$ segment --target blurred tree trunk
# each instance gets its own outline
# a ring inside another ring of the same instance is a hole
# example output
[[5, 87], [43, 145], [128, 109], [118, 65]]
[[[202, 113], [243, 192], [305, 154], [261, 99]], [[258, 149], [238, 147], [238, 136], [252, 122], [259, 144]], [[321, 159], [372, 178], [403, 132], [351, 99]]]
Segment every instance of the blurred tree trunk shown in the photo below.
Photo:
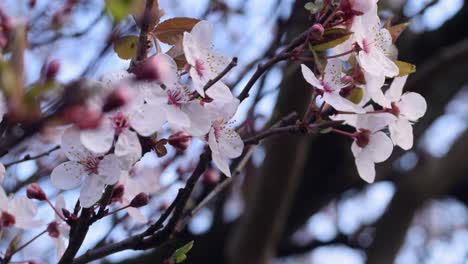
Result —
[[[265, 149], [266, 156], [264, 162], [256, 175], [254, 175], [246, 198], [244, 213], [232, 233], [232, 239], [228, 247], [229, 263], [260, 264], [270, 263], [275, 254], [276, 246], [286, 223], [286, 219], [306, 161], [308, 144], [311, 136], [285, 135], [266, 142]], [[300, 117], [304, 114], [311, 98], [311, 89], [304, 81], [300, 70], [297, 64], [293, 65], [288, 64], [283, 70], [284, 78], [281, 83], [280, 90], [273, 114], [273, 120], [277, 120], [293, 112], [297, 112]], [[296, 1], [293, 8], [292, 16], [287, 29], [288, 39], [291, 40], [306, 30], [309, 23], [307, 14], [304, 10], [304, 1]]]

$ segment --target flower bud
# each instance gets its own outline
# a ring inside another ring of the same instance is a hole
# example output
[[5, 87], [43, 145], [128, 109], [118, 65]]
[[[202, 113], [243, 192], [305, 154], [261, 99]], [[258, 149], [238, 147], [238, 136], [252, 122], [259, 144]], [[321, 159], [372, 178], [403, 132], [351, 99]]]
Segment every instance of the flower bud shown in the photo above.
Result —
[[149, 197], [148, 194], [141, 192], [143, 193], [140, 193], [133, 198], [130, 203], [130, 207], [132, 207], [136, 208], [141, 207], [147, 205], [149, 201]]
[[41, 187], [37, 183], [33, 183], [28, 185], [26, 192], [29, 199], [36, 199], [40, 201], [43, 201], [47, 199], [47, 197], [45, 193]]
[[203, 177], [202, 180], [206, 185], [214, 185], [218, 183], [220, 179], [220, 173], [216, 170], [212, 168], [210, 168], [206, 170], [202, 177]]
[[148, 58], [140, 63], [136, 65], [133, 71], [137, 80], [142, 80], [157, 81], [164, 84], [164, 80], [170, 76], [174, 76], [177, 69], [177, 66], [174, 65], [174, 63], [170, 57], [164, 54], [158, 54]]
[[119, 86], [113, 91], [107, 97], [103, 106], [102, 111], [104, 112], [108, 112], [123, 106], [130, 100], [130, 97], [129, 92], [127, 87], [123, 86]]
[[60, 234], [59, 227], [58, 223], [54, 221], [54, 222], [49, 223], [47, 227], [47, 231], [50, 237], [56, 238], [59, 237]]
[[316, 39], [321, 39], [323, 36], [325, 30], [322, 24], [316, 23], [310, 29], [310, 34]]
[[66, 109], [63, 113], [65, 121], [76, 124], [80, 129], [92, 129], [96, 128], [100, 125], [102, 118], [102, 112], [95, 108], [79, 105], [75, 105], [77, 106], [72, 106]]
[[45, 76], [47, 80], [51, 80], [55, 79], [55, 78], [58, 73], [60, 68], [60, 64], [58, 60], [52, 60], [46, 65], [44, 66], [46, 67], [45, 72]]
[[169, 144], [171, 145], [179, 151], [185, 151], [189, 146], [191, 141], [191, 137], [188, 133], [181, 131], [169, 136], [168, 141]]
[[123, 184], [119, 183], [114, 187], [111, 199], [111, 203], [118, 202], [122, 202], [122, 200], [125, 190], [125, 186]]
[[0, 216], [0, 226], [3, 227], [8, 227], [12, 226], [16, 223], [16, 219], [15, 219], [14, 215], [7, 213], [9, 212], [3, 211]]

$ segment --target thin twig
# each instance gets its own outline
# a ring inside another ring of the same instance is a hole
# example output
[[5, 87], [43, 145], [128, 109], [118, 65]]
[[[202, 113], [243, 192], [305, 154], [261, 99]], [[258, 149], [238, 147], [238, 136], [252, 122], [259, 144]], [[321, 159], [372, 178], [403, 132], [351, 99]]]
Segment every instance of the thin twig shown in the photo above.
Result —
[[224, 70], [214, 78], [209, 80], [205, 85], [203, 88], [204, 91], [208, 90], [208, 89], [225, 76], [230, 70], [236, 66], [237, 66], [237, 61], [238, 61], [237, 57], [234, 57]]
[[8, 163], [4, 164], [5, 168], [7, 168], [13, 165], [28, 161], [38, 159], [49, 155], [53, 152], [61, 148], [60, 147], [59, 144], [51, 149], [45, 152], [34, 156], [30, 156], [29, 154], [23, 157], [22, 159]]
[[136, 56], [136, 61], [137, 63], [143, 60], [147, 57], [148, 49], [147, 43], [148, 39], [149, 26], [151, 17], [151, 11], [153, 8], [154, 0], [146, 0], [146, 4], [144, 14], [141, 25], [140, 26], [140, 32]]

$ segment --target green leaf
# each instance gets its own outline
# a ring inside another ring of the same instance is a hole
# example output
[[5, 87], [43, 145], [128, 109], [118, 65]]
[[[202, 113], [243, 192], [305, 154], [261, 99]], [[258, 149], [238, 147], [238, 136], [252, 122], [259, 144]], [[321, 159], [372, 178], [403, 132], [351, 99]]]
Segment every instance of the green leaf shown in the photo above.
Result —
[[345, 29], [339, 28], [332, 28], [330, 29], [326, 29], [323, 36], [323, 40], [320, 41], [315, 43], [312, 43], [312, 49], [318, 52], [324, 51], [328, 49], [333, 48], [349, 39], [353, 33]]
[[114, 46], [114, 50], [121, 59], [127, 60], [132, 59], [135, 55], [137, 51], [138, 41], [138, 36], [124, 36], [115, 41]]
[[186, 260], [187, 258], [186, 254], [192, 249], [194, 242], [193, 240], [191, 241], [175, 251], [172, 255], [170, 259], [173, 263], [180, 263]]
[[358, 87], [352, 89], [351, 93], [346, 98], [355, 104], [359, 104], [363, 98], [364, 96], [364, 92], [362, 88]]
[[324, 5], [323, 0], [317, 0], [314, 2], [307, 2], [304, 6], [304, 8], [310, 12], [311, 14], [315, 14], [320, 12], [323, 9]]
[[321, 129], [320, 132], [321, 134], [325, 134], [329, 133], [333, 131], [333, 128], [332, 127], [328, 127], [328, 128]]
[[402, 61], [395, 61], [395, 63], [399, 69], [399, 73], [397, 77], [400, 77], [408, 75], [412, 73], [416, 72], [416, 66], [412, 64]]
[[134, 2], [133, 0], [107, 0], [106, 3], [106, 10], [111, 14], [113, 18], [116, 23], [127, 17], [132, 10]]

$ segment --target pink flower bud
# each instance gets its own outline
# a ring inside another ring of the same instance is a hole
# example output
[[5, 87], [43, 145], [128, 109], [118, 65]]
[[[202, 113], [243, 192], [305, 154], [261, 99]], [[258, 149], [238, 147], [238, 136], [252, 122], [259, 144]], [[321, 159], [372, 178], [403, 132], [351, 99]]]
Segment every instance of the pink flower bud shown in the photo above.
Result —
[[317, 39], [321, 39], [323, 36], [325, 30], [324, 29], [323, 25], [322, 25], [318, 23], [316, 24], [314, 24], [310, 29], [310, 34]]
[[26, 192], [29, 199], [36, 199], [40, 201], [43, 201], [47, 199], [47, 197], [45, 193], [41, 187], [37, 183], [33, 183], [28, 185]]
[[214, 185], [219, 182], [220, 178], [220, 173], [216, 170], [212, 168], [210, 168], [206, 170], [202, 177], [203, 183], [207, 185]]
[[168, 143], [178, 150], [181, 151], [185, 151], [188, 147], [189, 146], [191, 141], [191, 137], [188, 133], [181, 131], [169, 136], [168, 141]]
[[0, 216], [0, 226], [3, 227], [8, 227], [13, 226], [16, 222], [16, 220], [14, 216], [5, 211], [3, 211]]
[[47, 231], [50, 237], [56, 238], [59, 237], [60, 234], [59, 227], [58, 223], [54, 221], [54, 222], [49, 223], [47, 227]]
[[102, 111], [104, 112], [108, 112], [123, 106], [130, 100], [130, 95], [127, 87], [125, 86], [119, 86], [113, 91], [107, 97], [103, 106]]
[[141, 192], [143, 193], [140, 193], [133, 198], [130, 203], [130, 207], [132, 207], [136, 208], [141, 207], [147, 205], [149, 201], [149, 197], [148, 194]]
[[58, 73], [60, 68], [60, 64], [58, 60], [52, 60], [46, 65], [45, 76], [47, 80], [51, 80], [55, 79], [55, 78]]
[[163, 83], [163, 79], [167, 79], [169, 76], [174, 75], [177, 69], [175, 65], [173, 65], [174, 62], [168, 58], [168, 56], [164, 54], [159, 54], [152, 56], [143, 61], [136, 65], [133, 71], [137, 80], [142, 80], [157, 81]]
[[122, 198], [124, 194], [125, 190], [125, 186], [123, 184], [119, 183], [114, 187], [111, 200], [111, 203], [118, 202], [122, 202]]
[[102, 112], [98, 109], [86, 106], [76, 105], [78, 106], [72, 106], [65, 110], [63, 114], [65, 121], [76, 124], [80, 129], [91, 129], [96, 128], [100, 125], [102, 118]]

